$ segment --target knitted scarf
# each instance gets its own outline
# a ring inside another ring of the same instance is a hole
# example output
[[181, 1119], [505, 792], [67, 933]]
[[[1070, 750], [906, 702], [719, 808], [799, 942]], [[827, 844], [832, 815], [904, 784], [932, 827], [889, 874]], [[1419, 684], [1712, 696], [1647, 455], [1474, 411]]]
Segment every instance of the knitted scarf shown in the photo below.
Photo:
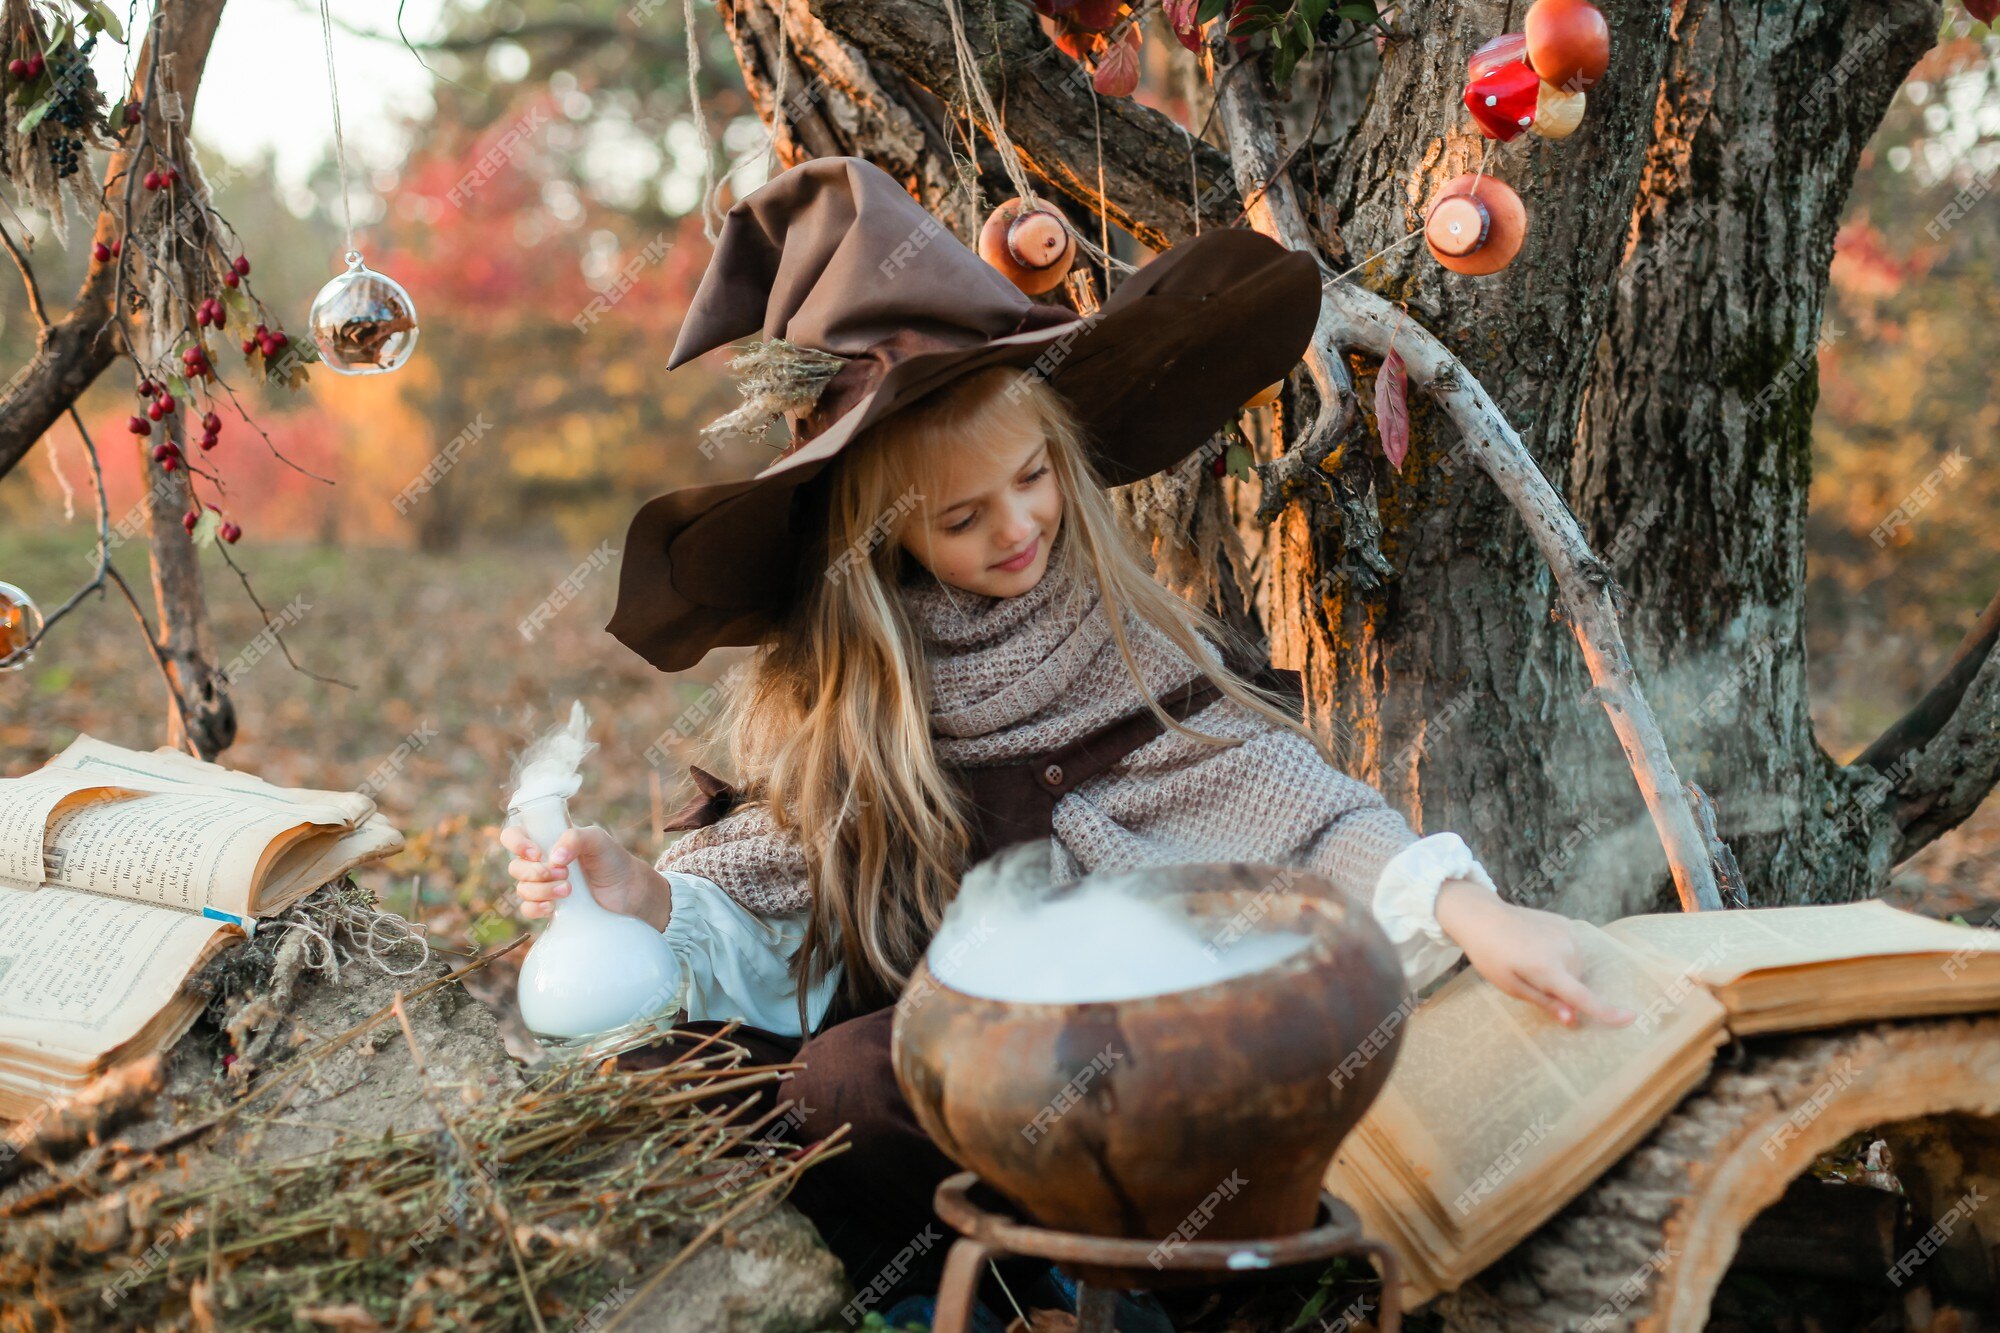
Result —
[[[1063, 885], [1088, 873], [1201, 861], [1241, 861], [1300, 866], [1323, 875], [1365, 908], [1384, 864], [1417, 836], [1375, 789], [1329, 766], [1309, 742], [1223, 697], [1187, 720], [1191, 729], [1244, 742], [1219, 749], [1168, 731], [1061, 798], [1054, 807], [1053, 882]], [[1093, 579], [1064, 576], [1052, 550], [1049, 570], [1034, 588], [1014, 598], [987, 597], [950, 587], [925, 574], [900, 590], [928, 654], [932, 685], [932, 736], [941, 762], [966, 767], [1022, 762], [1147, 707], [1119, 651]], [[777, 829], [763, 804], [743, 804], [716, 823], [691, 831], [661, 854], [656, 868], [708, 878], [752, 911], [766, 915], [800, 911], [811, 904], [804, 859], [795, 841]], [[1157, 697], [1199, 674], [1201, 668], [1152, 625], [1127, 614], [1126, 635], [1149, 691]]]

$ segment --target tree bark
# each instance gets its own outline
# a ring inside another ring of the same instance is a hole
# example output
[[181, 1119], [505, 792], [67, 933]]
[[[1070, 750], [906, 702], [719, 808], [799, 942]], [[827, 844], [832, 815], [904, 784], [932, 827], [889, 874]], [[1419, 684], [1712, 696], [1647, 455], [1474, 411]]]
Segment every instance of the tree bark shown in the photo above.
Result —
[[[1518, 17], [1518, 6], [1475, 0], [1402, 12], [1358, 120], [1318, 161], [1290, 168], [1323, 258], [1368, 259], [1356, 278], [1444, 342], [1489, 391], [1609, 567], [1611, 600], [1633, 618], [1632, 663], [1693, 794], [1698, 823], [1713, 817], [1718, 870], [1763, 903], [1847, 899], [1876, 892], [1894, 863], [1968, 814], [2000, 775], [2000, 679], [1990, 635], [1953, 665], [1950, 715], [1920, 718], [1910, 759], [1890, 772], [1835, 764], [1812, 735], [1799, 638], [1814, 346], [1834, 231], [1858, 155], [1902, 77], [1936, 32], [1938, 0], [1825, 0], [1742, 24], [1716, 0], [1610, 10], [1614, 61], [1575, 137], [1491, 145], [1470, 129], [1459, 103], [1466, 56]], [[1219, 603], [1233, 600], [1235, 552], [1259, 551], [1257, 596], [1274, 660], [1306, 669], [1310, 704], [1349, 740], [1349, 766], [1388, 793], [1420, 829], [1462, 829], [1513, 897], [1597, 920], [1673, 903], [1665, 859], [1612, 728], [1604, 724], [1547, 564], [1435, 405], [1415, 403], [1413, 453], [1399, 476], [1364, 445], [1331, 455], [1330, 496], [1305, 486], [1273, 524], [1243, 513], [1237, 542], [1204, 544]], [[1102, 140], [1105, 214], [1151, 246], [1234, 220], [1242, 205], [1221, 156], [1165, 117], [1122, 98], [1093, 101], [1018, 4], [961, 7], [980, 68], [1029, 167], [1076, 201], [1097, 203], [1095, 161]], [[1529, 202], [1529, 244], [1510, 270], [1484, 279], [1448, 274], [1408, 241], [1438, 185], [1482, 164]], [[963, 106], [945, 0], [810, 0], [830, 39]], [[1224, 484], [1196, 476], [1178, 501], [1139, 507], [1200, 520]], [[1373, 363], [1356, 362], [1362, 403], [1370, 398]], [[1297, 446], [1301, 413], [1288, 393], [1286, 428]]]
[[1749, 24], [1719, 0], [1685, 0], [1676, 6], [1638, 190], [1618, 241], [1625, 253], [1609, 298], [1575, 447], [1572, 500], [1597, 544], [1624, 546], [1633, 658], [1654, 688], [1669, 741], [1717, 800], [1720, 826], [1764, 903], [1841, 900], [1873, 894], [1895, 862], [1915, 850], [1874, 770], [1839, 765], [1816, 743], [1807, 700], [1802, 589], [1817, 345], [1846, 335], [1821, 321], [1833, 239], [1860, 154], [1910, 67], [1932, 43], [1942, 15], [1935, 0], [1864, 0], [1780, 6]]

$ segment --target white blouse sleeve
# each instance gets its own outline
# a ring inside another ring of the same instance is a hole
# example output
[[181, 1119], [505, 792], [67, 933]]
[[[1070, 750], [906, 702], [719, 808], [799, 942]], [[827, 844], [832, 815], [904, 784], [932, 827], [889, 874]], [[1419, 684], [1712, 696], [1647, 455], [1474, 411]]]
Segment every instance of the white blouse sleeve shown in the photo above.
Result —
[[1393, 857], [1383, 868], [1373, 896], [1372, 911], [1396, 948], [1412, 993], [1418, 992], [1454, 964], [1463, 952], [1442, 929], [1435, 916], [1435, 900], [1445, 880], [1459, 878], [1470, 880], [1497, 894], [1497, 886], [1457, 833], [1445, 832], [1418, 839]]
[[[713, 882], [700, 876], [666, 871], [671, 894], [671, 917], [663, 933], [688, 977], [687, 1019], [691, 1021], [741, 1019], [746, 1023], [780, 1035], [799, 1036], [796, 991], [787, 965], [804, 937], [806, 912], [767, 916], [752, 913]], [[807, 993], [807, 1014], [812, 1025], [817, 1028], [831, 1001], [841, 970], [837, 962]]]

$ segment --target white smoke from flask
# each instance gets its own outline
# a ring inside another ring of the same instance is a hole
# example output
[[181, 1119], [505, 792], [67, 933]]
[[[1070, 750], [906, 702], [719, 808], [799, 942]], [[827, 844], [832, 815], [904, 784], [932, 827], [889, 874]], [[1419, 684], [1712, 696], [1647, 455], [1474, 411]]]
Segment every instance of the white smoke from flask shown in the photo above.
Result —
[[531, 743], [515, 761], [512, 777], [513, 794], [509, 802], [510, 807], [517, 807], [530, 800], [551, 796], [571, 797], [581, 785], [580, 767], [585, 757], [598, 747], [586, 738], [589, 722], [583, 703], [578, 700], [573, 702], [568, 721], [551, 729]]

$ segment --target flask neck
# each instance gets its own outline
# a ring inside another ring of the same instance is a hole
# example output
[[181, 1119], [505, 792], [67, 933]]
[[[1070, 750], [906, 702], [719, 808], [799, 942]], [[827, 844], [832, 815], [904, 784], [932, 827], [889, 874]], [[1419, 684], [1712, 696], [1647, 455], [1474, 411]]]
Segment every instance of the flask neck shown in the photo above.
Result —
[[[510, 818], [525, 830], [532, 841], [546, 854], [563, 832], [574, 826], [569, 814], [566, 796], [550, 794], [510, 805]], [[579, 862], [572, 861], [566, 869], [570, 894], [557, 902], [551, 924], [567, 915], [578, 917], [609, 913], [595, 898]]]

